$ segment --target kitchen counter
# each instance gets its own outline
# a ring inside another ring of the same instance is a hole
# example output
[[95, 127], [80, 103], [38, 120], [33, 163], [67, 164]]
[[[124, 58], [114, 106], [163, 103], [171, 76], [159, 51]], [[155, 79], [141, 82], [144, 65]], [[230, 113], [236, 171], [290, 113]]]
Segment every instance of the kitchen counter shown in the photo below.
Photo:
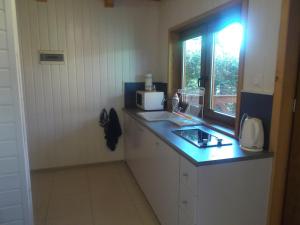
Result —
[[[135, 113], [142, 111], [138, 109], [124, 109], [124, 112], [134, 119], [140, 124], [149, 130], [159, 138], [196, 166], [208, 165], [231, 162], [249, 160], [273, 157], [273, 154], [269, 152], [265, 151], [256, 153], [248, 152], [243, 151], [239, 146], [238, 141], [233, 138], [226, 136], [228, 138], [232, 141], [232, 145], [217, 147], [199, 148], [180, 137], [173, 133], [172, 131], [177, 130], [182, 128], [168, 121], [163, 121], [149, 122], [143, 119]], [[202, 125], [197, 126], [191, 126], [188, 128], [194, 128], [201, 127], [201, 129], [207, 130], [211, 131], [211, 129]], [[224, 135], [218, 132], [215, 132], [220, 136]]]

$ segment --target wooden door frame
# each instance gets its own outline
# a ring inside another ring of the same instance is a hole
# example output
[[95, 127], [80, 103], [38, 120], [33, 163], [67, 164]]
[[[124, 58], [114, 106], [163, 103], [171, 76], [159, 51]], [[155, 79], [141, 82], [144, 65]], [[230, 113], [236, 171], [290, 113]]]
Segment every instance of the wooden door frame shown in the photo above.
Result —
[[[298, 217], [294, 210], [294, 200], [298, 200], [299, 196], [298, 195], [299, 185], [295, 179], [298, 179], [298, 175], [299, 153], [299, 141], [298, 137], [300, 130], [300, 110], [299, 105], [295, 105], [292, 131], [290, 151], [289, 154], [287, 171], [286, 184], [283, 209], [282, 222], [283, 225], [296, 224], [297, 221], [299, 221], [300, 217]], [[300, 59], [299, 57], [298, 68], [297, 84], [296, 93], [296, 98], [300, 100]], [[298, 209], [300, 208], [295, 208]]]
[[[195, 26], [202, 23], [213, 16], [223, 11], [235, 6], [240, 5], [241, 7], [241, 21], [244, 27], [245, 32], [246, 34], [247, 26], [248, 14], [249, 0], [231, 0], [226, 3], [220, 5], [200, 15], [188, 20], [169, 29], [168, 44], [168, 97], [171, 98], [181, 85], [181, 75], [182, 69], [181, 62], [182, 56], [181, 52], [180, 35], [182, 31]], [[244, 79], [244, 72], [246, 49], [246, 40], [243, 40], [242, 47], [240, 52], [239, 61], [239, 67], [238, 74], [239, 78], [237, 88], [237, 96], [236, 115], [234, 127], [234, 137], [238, 139], [239, 131], [240, 111], [241, 95], [241, 91], [243, 87]]]
[[300, 16], [296, 9], [300, 7], [299, 0], [282, 0], [282, 6], [281, 23], [280, 30], [278, 52], [274, 94], [271, 132], [270, 141], [270, 149], [274, 154], [272, 184], [270, 195], [270, 202], [268, 224], [271, 225], [281, 225], [282, 221], [287, 172], [288, 160], [289, 155], [292, 129], [294, 101], [296, 93], [296, 85], [298, 69], [299, 47], [299, 26], [296, 21], [300, 21]]

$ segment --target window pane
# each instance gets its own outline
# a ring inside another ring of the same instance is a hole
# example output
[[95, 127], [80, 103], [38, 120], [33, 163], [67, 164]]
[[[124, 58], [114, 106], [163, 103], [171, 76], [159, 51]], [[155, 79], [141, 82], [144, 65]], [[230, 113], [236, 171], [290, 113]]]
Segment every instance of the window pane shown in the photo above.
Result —
[[198, 86], [198, 81], [200, 77], [201, 69], [201, 57], [202, 41], [202, 37], [195, 37], [197, 38], [190, 39], [183, 42], [183, 70], [182, 83], [182, 87], [195, 88], [199, 87]]
[[239, 59], [240, 49], [243, 37], [243, 26], [239, 23], [234, 23], [224, 28], [218, 32], [214, 33], [213, 44], [213, 48], [212, 77], [211, 75], [212, 83], [212, 89], [211, 108], [216, 112], [221, 113], [232, 116], [235, 116], [236, 112], [236, 105], [237, 89], [238, 79]]

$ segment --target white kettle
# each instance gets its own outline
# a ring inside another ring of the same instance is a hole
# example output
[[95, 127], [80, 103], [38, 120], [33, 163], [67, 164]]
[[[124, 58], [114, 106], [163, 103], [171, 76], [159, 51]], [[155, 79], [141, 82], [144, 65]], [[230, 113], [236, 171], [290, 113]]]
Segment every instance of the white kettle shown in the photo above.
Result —
[[239, 135], [241, 149], [246, 150], [244, 151], [258, 152], [263, 151], [264, 141], [264, 134], [262, 122], [260, 119], [254, 118], [249, 117], [247, 114], [244, 114], [241, 121], [240, 126], [240, 137]]

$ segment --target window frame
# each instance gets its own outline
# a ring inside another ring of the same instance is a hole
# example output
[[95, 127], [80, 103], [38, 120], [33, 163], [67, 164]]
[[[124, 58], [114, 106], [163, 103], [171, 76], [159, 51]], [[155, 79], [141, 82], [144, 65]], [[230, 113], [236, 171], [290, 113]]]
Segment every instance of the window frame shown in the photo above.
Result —
[[[236, 116], [233, 117], [216, 112], [210, 109], [211, 99], [211, 80], [210, 78], [212, 70], [212, 51], [207, 51], [208, 48], [212, 49], [213, 43], [213, 31], [221, 30], [223, 28], [219, 26], [225, 17], [227, 19], [229, 14], [238, 12], [239, 20], [234, 20], [226, 24], [228, 24], [239, 21], [243, 26], [245, 35], [246, 27], [246, 21], [248, 5], [248, 0], [235, 0], [218, 7], [196, 18], [170, 29], [169, 32], [169, 77], [168, 81], [169, 95], [171, 96], [176, 89], [181, 88], [182, 83], [183, 61], [183, 41], [194, 37], [201, 36], [207, 38], [205, 34], [211, 33], [210, 41], [203, 40], [202, 44], [202, 65], [203, 63], [207, 66], [201, 66], [201, 74], [205, 74], [204, 80], [206, 88], [205, 102], [204, 115], [204, 119], [211, 123], [220, 125], [226, 127], [235, 129], [235, 135], [238, 136], [240, 104], [240, 94], [242, 87], [245, 56], [245, 37], [244, 39], [240, 51], [238, 75], [237, 93]], [[203, 46], [208, 44], [210, 46]]]

